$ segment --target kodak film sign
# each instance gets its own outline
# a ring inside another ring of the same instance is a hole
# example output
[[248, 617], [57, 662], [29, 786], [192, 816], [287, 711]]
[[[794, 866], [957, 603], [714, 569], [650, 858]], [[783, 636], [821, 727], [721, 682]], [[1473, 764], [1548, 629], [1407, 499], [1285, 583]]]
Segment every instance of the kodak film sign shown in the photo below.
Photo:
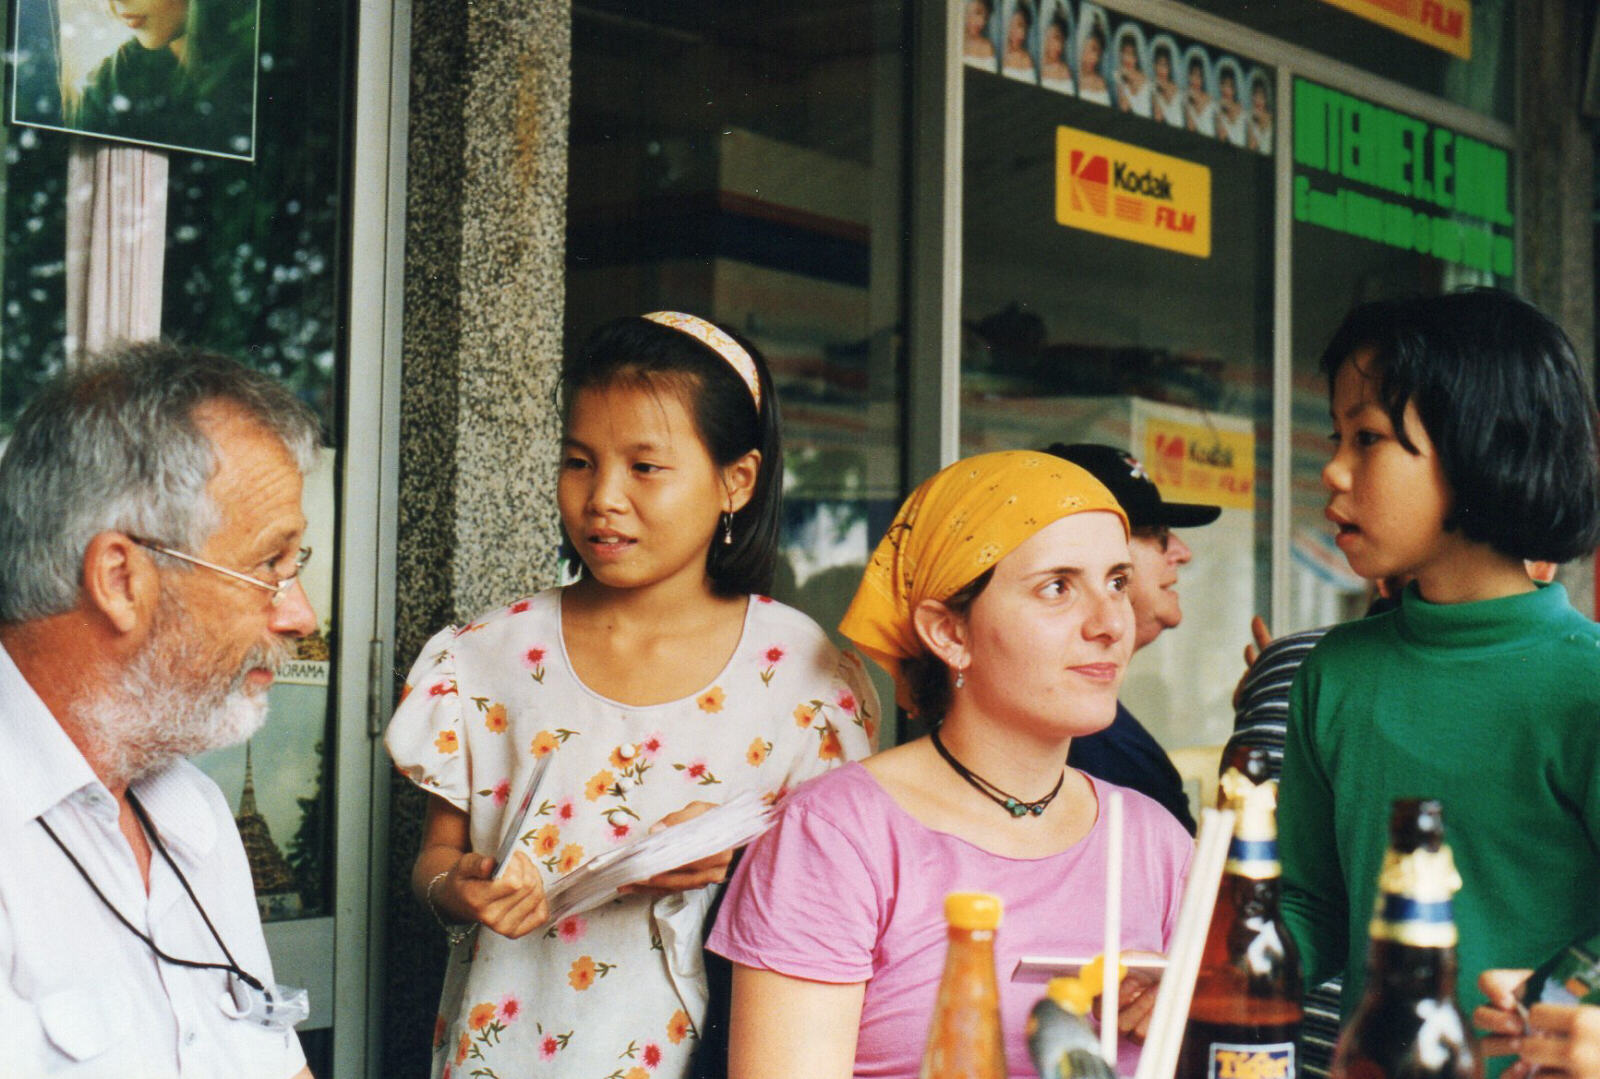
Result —
[[1137, 243], [1164, 248], [1200, 258], [1209, 258], [1211, 247], [1211, 172], [1207, 167], [1072, 128], [1057, 127], [1056, 221], [1064, 226], [1086, 230]]
[[1328, 4], [1342, 9], [1464, 59], [1471, 59], [1471, 0], [1323, 0]]

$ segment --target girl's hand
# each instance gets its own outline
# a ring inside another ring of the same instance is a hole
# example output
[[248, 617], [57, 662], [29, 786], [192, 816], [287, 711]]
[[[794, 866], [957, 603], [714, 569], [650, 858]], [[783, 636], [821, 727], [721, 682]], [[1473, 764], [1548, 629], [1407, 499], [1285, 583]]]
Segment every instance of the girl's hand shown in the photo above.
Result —
[[1245, 645], [1243, 653], [1245, 664], [1245, 670], [1236, 684], [1232, 699], [1233, 708], [1237, 711], [1241, 703], [1244, 686], [1250, 675], [1252, 669], [1260, 654], [1273, 640], [1269, 627], [1258, 614], [1251, 618], [1250, 628], [1254, 643]]
[[1473, 1024], [1490, 1035], [1479, 1042], [1486, 1057], [1517, 1054], [1520, 1060], [1504, 1074], [1511, 1079], [1521, 1079], [1536, 1070], [1557, 1072], [1579, 1079], [1600, 1079], [1600, 1007], [1586, 1005], [1534, 1004], [1525, 1023], [1517, 1004], [1517, 992], [1529, 974], [1528, 970], [1487, 970], [1479, 977], [1479, 987], [1489, 1002], [1474, 1009]]
[[548, 918], [548, 909], [540, 875], [525, 852], [517, 851], [511, 856], [505, 872], [497, 879], [491, 879], [495, 866], [492, 857], [474, 852], [465, 852], [436, 889], [450, 898], [452, 908], [468, 912], [475, 921], [508, 938], [517, 939], [542, 926]]
[[1473, 1023], [1479, 1029], [1495, 1036], [1485, 1041], [1485, 1056], [1504, 1055], [1516, 1052], [1515, 1039], [1526, 1031], [1527, 1027], [1518, 1004], [1518, 992], [1531, 972], [1525, 969], [1517, 970], [1500, 969], [1483, 971], [1478, 980], [1478, 987], [1487, 999], [1487, 1004], [1479, 1005], [1473, 1012]]
[[[1157, 972], [1146, 969], [1130, 968], [1119, 984], [1118, 1030], [1120, 1034], [1130, 1037], [1134, 1041], [1142, 1043], [1146, 1038], [1161, 978]], [[1126, 956], [1149, 954], [1136, 952], [1123, 952]]]
[[1518, 1048], [1520, 1059], [1516, 1067], [1523, 1075], [1536, 1069], [1542, 1075], [1550, 1071], [1564, 1073], [1578, 1079], [1595, 1079], [1600, 1076], [1600, 1007], [1589, 1005], [1536, 1004], [1530, 1010], [1530, 1033], [1521, 1038]]
[[[1146, 1038], [1160, 982], [1160, 974], [1148, 969], [1128, 967], [1124, 963], [1125, 971], [1118, 985], [1118, 1009], [1117, 1024], [1119, 1033], [1141, 1044]], [[1121, 953], [1125, 957], [1153, 957], [1156, 953], [1129, 950]], [[1098, 996], [1095, 1005], [1095, 1015], [1099, 1018], [1101, 1006]], [[1098, 993], [1098, 983], [1090, 987]]]
[[[640, 893], [655, 896], [665, 895], [671, 892], [689, 890], [725, 881], [734, 852], [733, 848], [662, 873], [643, 881], [623, 886], [618, 891], [624, 894]], [[697, 800], [664, 817], [649, 828], [651, 834], [692, 819], [711, 809], [716, 808], [715, 804]]]
[[1485, 1057], [1503, 1057], [1517, 1052], [1518, 1061], [1505, 1072], [1508, 1079], [1522, 1079], [1536, 1069], [1542, 1074], [1552, 1071], [1579, 1079], [1600, 1079], [1600, 1008], [1590, 1004], [1533, 1004], [1525, 1024], [1517, 1004], [1517, 991], [1528, 978], [1527, 970], [1487, 970], [1478, 976], [1478, 987], [1489, 1000], [1472, 1011], [1472, 1025], [1491, 1035], [1480, 1041]]

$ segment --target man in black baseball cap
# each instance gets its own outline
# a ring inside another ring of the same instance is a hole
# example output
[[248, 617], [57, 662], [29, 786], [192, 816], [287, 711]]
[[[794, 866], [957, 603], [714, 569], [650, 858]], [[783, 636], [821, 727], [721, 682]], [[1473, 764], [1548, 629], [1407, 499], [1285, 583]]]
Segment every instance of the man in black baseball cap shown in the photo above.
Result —
[[[1084, 467], [1108, 488], [1127, 514], [1131, 533], [1129, 543], [1133, 572], [1128, 591], [1135, 620], [1135, 652], [1181, 622], [1182, 612], [1176, 587], [1180, 567], [1190, 562], [1193, 552], [1171, 529], [1207, 525], [1220, 517], [1220, 506], [1166, 501], [1139, 461], [1127, 452], [1108, 445], [1054, 443], [1044, 451]], [[1116, 717], [1107, 729], [1072, 741], [1068, 763], [1104, 780], [1139, 790], [1163, 803], [1193, 834], [1195, 827], [1180, 776], [1163, 749], [1119, 701]]]

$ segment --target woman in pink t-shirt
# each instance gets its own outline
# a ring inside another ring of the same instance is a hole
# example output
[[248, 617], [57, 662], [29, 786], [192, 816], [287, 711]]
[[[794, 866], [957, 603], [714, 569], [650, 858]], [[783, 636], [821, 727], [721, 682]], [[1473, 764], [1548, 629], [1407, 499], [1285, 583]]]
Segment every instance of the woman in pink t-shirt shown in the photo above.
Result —
[[[1103, 934], [1107, 838], [1099, 807], [1110, 786], [1064, 766], [1070, 740], [1109, 725], [1132, 644], [1126, 517], [1106, 489], [1077, 466], [1047, 455], [1020, 451], [976, 456], [946, 468], [912, 493], [878, 547], [840, 629], [893, 676], [900, 705], [936, 725], [934, 733], [808, 783], [789, 798], [777, 826], [748, 850], [707, 946], [735, 962], [730, 1064], [734, 1079], [787, 1079], [799, 1066], [809, 1078], [916, 1076], [945, 955], [943, 897], [954, 889], [994, 891], [1006, 904], [996, 950], [1010, 1075], [1031, 1076], [1023, 1023], [1041, 987], [1008, 978], [1022, 954], [1093, 955]], [[1126, 948], [1164, 952], [1171, 937], [1191, 849], [1189, 835], [1155, 802], [1126, 790], [1122, 937]], [[1140, 1035], [1154, 998], [1150, 982], [1123, 984], [1120, 1028]], [[1119, 1070], [1131, 1075], [1138, 1048], [1125, 1042]]]

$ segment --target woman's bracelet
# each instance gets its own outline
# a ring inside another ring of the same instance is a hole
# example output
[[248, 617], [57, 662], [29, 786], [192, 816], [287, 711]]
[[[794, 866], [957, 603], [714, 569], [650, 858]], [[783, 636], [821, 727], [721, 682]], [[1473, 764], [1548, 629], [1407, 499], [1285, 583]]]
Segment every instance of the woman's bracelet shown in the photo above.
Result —
[[433, 892], [438, 883], [448, 876], [450, 871], [446, 869], [432, 877], [425, 888], [425, 901], [428, 908], [445, 933], [449, 945], [453, 948], [464, 942], [471, 933], [473, 926], [447, 923], [442, 917], [433, 900]]

